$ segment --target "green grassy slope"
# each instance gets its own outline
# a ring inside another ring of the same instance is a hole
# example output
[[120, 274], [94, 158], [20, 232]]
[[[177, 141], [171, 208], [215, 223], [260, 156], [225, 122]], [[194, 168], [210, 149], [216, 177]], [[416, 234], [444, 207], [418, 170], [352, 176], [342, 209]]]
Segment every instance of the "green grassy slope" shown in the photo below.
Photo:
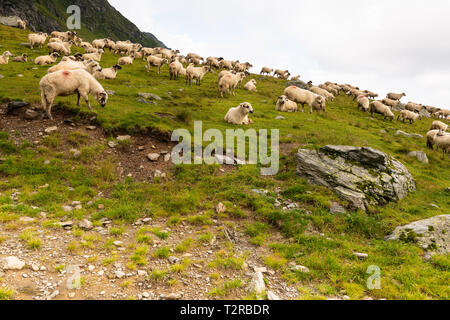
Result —
[[[250, 102], [255, 109], [253, 129], [280, 129], [281, 142], [301, 145], [306, 148], [318, 148], [327, 144], [369, 146], [390, 154], [406, 165], [417, 181], [417, 191], [398, 203], [392, 203], [369, 214], [358, 212], [337, 216], [329, 214], [330, 201], [337, 200], [333, 194], [323, 188], [312, 186], [296, 176], [293, 155], [282, 157], [282, 169], [276, 177], [260, 178], [258, 166], [244, 166], [225, 175], [219, 173], [217, 167], [199, 166], [179, 166], [174, 169], [168, 182], [149, 184], [117, 180], [110, 172], [114, 161], [96, 158], [91, 147], [86, 147], [84, 162], [62, 157], [51, 145], [38, 151], [26, 144], [17, 148], [10, 145], [6, 135], [1, 136], [0, 149], [7, 159], [0, 166], [0, 173], [8, 177], [8, 183], [0, 182], [0, 191], [6, 195], [0, 198], [0, 213], [4, 218], [13, 212], [18, 215], [32, 215], [38, 213], [26, 208], [13, 208], [8, 196], [14, 187], [23, 189], [23, 204], [40, 206], [56, 218], [64, 215], [59, 205], [73, 199], [87, 201], [100, 190], [110, 195], [106, 202], [110, 209], [100, 213], [89, 207], [72, 218], [79, 219], [84, 215], [93, 214], [96, 219], [106, 216], [116, 219], [131, 221], [142, 215], [170, 217], [173, 223], [196, 217], [207, 227], [214, 213], [213, 209], [218, 200], [226, 203], [229, 210], [220, 219], [237, 219], [248, 214], [254, 218], [255, 224], [249, 225], [246, 232], [255, 244], [271, 247], [273, 254], [265, 258], [266, 265], [283, 273], [286, 278], [298, 284], [299, 291], [306, 298], [317, 298], [345, 293], [356, 299], [369, 295], [376, 298], [399, 299], [448, 299], [450, 295], [448, 283], [450, 261], [448, 256], [438, 256], [427, 262], [420, 256], [424, 251], [413, 244], [385, 242], [384, 237], [398, 225], [450, 212], [450, 200], [444, 189], [449, 187], [450, 173], [448, 158], [435, 151], [427, 150], [425, 140], [394, 136], [396, 130], [425, 135], [431, 125], [431, 118], [420, 121], [413, 125], [384, 121], [378, 115], [372, 120], [368, 114], [359, 112], [355, 102], [342, 94], [327, 106], [327, 113], [323, 115], [305, 113], [283, 114], [275, 111], [275, 100], [284, 91], [285, 82], [271, 78], [263, 79], [256, 75], [252, 75], [258, 82], [258, 93], [250, 93], [240, 89], [235, 97], [219, 98], [217, 90], [217, 74], [208, 74], [201, 87], [186, 87], [184, 80], [170, 81], [166, 66], [159, 76], [153, 68], [148, 74], [142, 61], [135, 61], [135, 65], [123, 67], [115, 81], [101, 81], [105, 89], [117, 92], [110, 98], [106, 110], [96, 106], [99, 123], [108, 130], [134, 133], [143, 128], [151, 128], [166, 133], [178, 128], [193, 128], [192, 120], [203, 120], [204, 130], [214, 127], [223, 131], [232, 127], [223, 121], [226, 111], [244, 101]], [[40, 104], [39, 80], [46, 72], [47, 67], [39, 67], [35, 71], [33, 63], [19, 64], [12, 63], [0, 67], [0, 98], [6, 100], [22, 99], [36, 104]], [[26, 32], [0, 26], [0, 51], [8, 50], [16, 54], [27, 52], [32, 58], [45, 53], [45, 49], [32, 51], [18, 44], [26, 40]], [[274, 190], [281, 187], [284, 198], [301, 203], [302, 209], [286, 212], [274, 209]], [[378, 265], [382, 271], [382, 289], [373, 291], [366, 289], [367, 269], [371, 265]], [[75, 107], [76, 97], [57, 98], [58, 106], [89, 114], [86, 106]], [[157, 105], [139, 103], [137, 92], [151, 92], [163, 98]], [[426, 151], [431, 163], [427, 166], [407, 156], [407, 152], [417, 150]], [[283, 233], [285, 240], [275, 243], [267, 243], [265, 233], [275, 228]], [[291, 271], [287, 264], [292, 260], [311, 269], [309, 274]], [[107, 53], [102, 60], [102, 67], [109, 67], [116, 63], [118, 57]], [[352, 255], [355, 251], [369, 253], [369, 260], [361, 261]], [[35, 195], [30, 194], [36, 187], [49, 182], [50, 188]], [[254, 188], [270, 190], [269, 197], [264, 197], [252, 192]], [[75, 192], [64, 191], [61, 185], [68, 183], [75, 187]], [[42, 163], [49, 157], [55, 158], [50, 168]], [[285, 116], [286, 120], [274, 120], [277, 115]]]

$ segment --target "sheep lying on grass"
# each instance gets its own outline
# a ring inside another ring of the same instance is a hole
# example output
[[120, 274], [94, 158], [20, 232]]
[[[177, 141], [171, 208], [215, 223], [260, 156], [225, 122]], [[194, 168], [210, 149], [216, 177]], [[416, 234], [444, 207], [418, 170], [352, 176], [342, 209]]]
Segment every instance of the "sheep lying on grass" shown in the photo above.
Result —
[[100, 62], [102, 57], [102, 55], [104, 52], [105, 51], [101, 49], [97, 49], [99, 50], [95, 53], [88, 53], [83, 55], [82, 57], [87, 60], [90, 59]]
[[276, 105], [276, 110], [282, 112], [297, 112], [298, 110], [298, 106], [296, 102], [290, 100], [284, 95], [283, 95], [279, 97], [277, 102]]
[[80, 106], [80, 97], [83, 97], [89, 109], [93, 110], [89, 102], [89, 94], [95, 97], [101, 106], [105, 107], [108, 99], [108, 95], [104, 89], [96, 79], [91, 74], [84, 70], [79, 69], [75, 70], [63, 70], [48, 74], [41, 79], [40, 83], [42, 102], [42, 106], [46, 113], [49, 119], [53, 120], [51, 110], [54, 100], [58, 96], [67, 96], [77, 94], [77, 105]]
[[444, 131], [444, 132], [448, 130], [449, 126], [446, 124], [440, 121], [434, 121], [430, 130], [439, 130]]
[[58, 57], [60, 56], [59, 53], [55, 52], [50, 55], [44, 56], [40, 56], [38, 57], [34, 60], [35, 64], [43, 66], [44, 65], [52, 64], [56, 62]]
[[98, 80], [114, 80], [116, 77], [118, 73], [118, 71], [122, 69], [122, 67], [121, 66], [117, 64], [110, 68], [101, 69], [101, 70], [94, 73], [94, 77]]
[[372, 117], [373, 119], [374, 113], [380, 114], [384, 116], [384, 120], [386, 120], [386, 118], [391, 119], [391, 121], [393, 121], [395, 117], [395, 116], [389, 107], [378, 101], [374, 101], [370, 103], [369, 111], [370, 111]]
[[417, 113], [406, 110], [402, 110], [397, 118], [397, 120], [398, 122], [401, 118], [404, 123], [407, 120], [411, 123], [409, 124], [413, 124], [416, 120], [421, 119], [421, 116]]
[[12, 61], [15, 62], [27, 62], [28, 56], [26, 53], [24, 53], [20, 56], [14, 57]]
[[132, 65], [134, 61], [135, 57], [134, 55], [130, 55], [132, 56], [122, 57], [118, 59], [118, 63], [116, 64], [121, 65]]
[[299, 88], [295, 86], [291, 86], [285, 89], [284, 94], [287, 98], [293, 101], [302, 105], [302, 112], [304, 112], [304, 105], [307, 104], [310, 108], [311, 115], [313, 111], [321, 111], [326, 112], [326, 105], [325, 98], [310, 91]]
[[257, 83], [255, 79], [251, 79], [249, 82], [248, 81], [244, 87], [244, 89], [252, 92], [256, 92], [257, 91], [256, 84]]
[[237, 125], [246, 125], [253, 124], [253, 120], [249, 119], [249, 114], [254, 112], [253, 108], [250, 103], [246, 102], [242, 103], [237, 107], [233, 108], [229, 110], [224, 119], [226, 122]]
[[8, 64], [9, 60], [10, 57], [13, 56], [10, 51], [5, 51], [0, 57], [0, 65], [4, 65]]

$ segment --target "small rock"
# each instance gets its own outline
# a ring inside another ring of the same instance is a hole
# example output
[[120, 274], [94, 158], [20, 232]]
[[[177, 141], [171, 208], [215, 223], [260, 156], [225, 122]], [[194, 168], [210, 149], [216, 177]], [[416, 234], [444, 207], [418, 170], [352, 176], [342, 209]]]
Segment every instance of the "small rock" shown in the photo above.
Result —
[[162, 98], [152, 93], [138, 93], [138, 97], [139, 96], [145, 99], [151, 99], [159, 101], [163, 100], [162, 99]]
[[298, 271], [304, 273], [310, 273], [310, 272], [309, 268], [308, 268], [304, 266], [298, 265], [294, 265], [296, 266], [292, 266], [292, 270]]
[[146, 292], [143, 292], [142, 295], [144, 298], [149, 298], [150, 296], [150, 294]]
[[27, 120], [34, 120], [38, 118], [39, 117], [39, 113], [31, 109], [27, 109], [24, 115], [24, 118]]
[[87, 126], [86, 129], [92, 131], [94, 131], [98, 128], [95, 126]]
[[176, 300], [180, 300], [182, 299], [182, 295], [179, 293], [172, 293], [168, 295], [164, 298], [167, 300], [171, 300], [172, 301]]
[[81, 151], [80, 151], [76, 149], [72, 149], [68, 152], [72, 155], [73, 158], [78, 159], [81, 155]]
[[66, 212], [70, 212], [73, 211], [73, 207], [68, 205], [66, 205], [62, 207], [62, 210]]
[[179, 258], [172, 256], [168, 258], [168, 259], [171, 264], [175, 264], [179, 262], [180, 260]]
[[169, 162], [171, 158], [171, 156], [169, 153], [164, 156], [164, 160], [165, 162]]
[[368, 258], [368, 254], [355, 252], [354, 255], [359, 258], [359, 259], [364, 260]]
[[111, 96], [115, 95], [116, 92], [112, 90], [106, 90], [106, 93]]
[[127, 275], [122, 271], [120, 270], [116, 271], [115, 274], [116, 278], [121, 279]]
[[55, 132], [59, 129], [58, 128], [57, 126], [51, 126], [53, 127], [49, 127], [44, 130], [44, 131], [46, 134], [50, 134]]
[[76, 294], [74, 292], [70, 292], [68, 295], [68, 297], [72, 299], [73, 298], [74, 298]]
[[259, 296], [263, 295], [266, 289], [264, 278], [263, 274], [260, 272], [256, 272], [253, 276], [250, 284], [248, 288], [249, 293], [253, 293]]
[[278, 116], [274, 119], [279, 120], [286, 120], [286, 118], [282, 116]]
[[93, 225], [92, 222], [86, 219], [84, 219], [80, 221], [78, 225], [82, 230], [89, 231], [93, 229]]
[[106, 207], [102, 204], [99, 204], [98, 207], [99, 210], [104, 210], [105, 208]]
[[25, 264], [25, 262], [14, 256], [11, 256], [4, 258], [1, 260], [3, 265], [3, 270], [21, 270], [24, 268]]
[[137, 272], [138, 276], [143, 277], [144, 277], [148, 276], [148, 272], [144, 270], [138, 270]]
[[345, 208], [338, 203], [336, 202], [332, 202], [331, 204], [330, 213], [333, 214], [345, 214], [346, 212]]
[[125, 244], [121, 241], [114, 241], [113, 244], [117, 247], [121, 247]]
[[131, 140], [131, 136], [129, 135], [125, 135], [123, 136], [119, 136], [117, 137], [117, 141], [123, 142], [127, 141], [130, 141]]
[[419, 161], [423, 163], [428, 164], [429, 162], [429, 160], [425, 152], [421, 151], [413, 151], [408, 154], [408, 157], [416, 158]]
[[225, 213], [227, 209], [225, 205], [224, 204], [220, 202], [216, 207], [215, 210], [217, 214]]
[[114, 142], [114, 141], [110, 141], [109, 140], [108, 145], [110, 148], [114, 148], [117, 147], [117, 143]]
[[35, 222], [36, 219], [28, 217], [21, 217], [19, 220], [19, 222], [24, 223], [31, 223]]
[[68, 221], [64, 222], [60, 222], [59, 225], [63, 228], [71, 228], [73, 226], [73, 222], [71, 221]]
[[147, 155], [147, 157], [150, 161], [154, 162], [158, 161], [159, 157], [160, 159], [160, 154], [156, 153], [151, 153]]

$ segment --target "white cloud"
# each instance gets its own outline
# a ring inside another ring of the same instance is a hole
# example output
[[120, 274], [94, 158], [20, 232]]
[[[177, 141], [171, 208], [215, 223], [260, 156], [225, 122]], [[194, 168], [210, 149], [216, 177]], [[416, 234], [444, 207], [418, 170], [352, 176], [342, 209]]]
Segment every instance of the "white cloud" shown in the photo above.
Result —
[[183, 52], [195, 52], [205, 56], [222, 56], [226, 58], [252, 62], [255, 67], [254, 72], [258, 72], [263, 65], [290, 70], [291, 74], [300, 74], [305, 81], [312, 80], [316, 83], [325, 81], [346, 82], [384, 94], [389, 91], [406, 92], [408, 100], [446, 108], [450, 99], [450, 91], [446, 87], [450, 82], [450, 42], [446, 39], [450, 31], [450, 2], [443, 0], [426, 1], [420, 0], [361, 0], [294, 0], [260, 1], [256, 0], [236, 1], [200, 0], [160, 2], [140, 0], [110, 0], [111, 4], [144, 31], [152, 32], [167, 45]]

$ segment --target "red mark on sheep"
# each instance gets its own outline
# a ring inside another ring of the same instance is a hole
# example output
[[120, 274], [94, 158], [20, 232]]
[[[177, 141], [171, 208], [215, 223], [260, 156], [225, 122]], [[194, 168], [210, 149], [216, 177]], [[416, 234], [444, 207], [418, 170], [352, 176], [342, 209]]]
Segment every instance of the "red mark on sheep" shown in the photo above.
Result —
[[69, 71], [65, 71], [62, 73], [64, 77], [66, 77], [70, 76], [70, 72]]

